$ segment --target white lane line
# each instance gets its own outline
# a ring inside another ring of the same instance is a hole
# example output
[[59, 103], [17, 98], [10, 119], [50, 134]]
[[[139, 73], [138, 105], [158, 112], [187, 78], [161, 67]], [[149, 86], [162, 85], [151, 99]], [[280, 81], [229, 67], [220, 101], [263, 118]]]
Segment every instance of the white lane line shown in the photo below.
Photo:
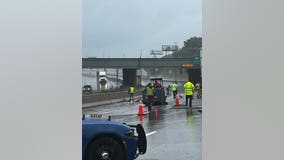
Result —
[[146, 136], [149, 136], [158, 132], [154, 131], [153, 132], [147, 133]]

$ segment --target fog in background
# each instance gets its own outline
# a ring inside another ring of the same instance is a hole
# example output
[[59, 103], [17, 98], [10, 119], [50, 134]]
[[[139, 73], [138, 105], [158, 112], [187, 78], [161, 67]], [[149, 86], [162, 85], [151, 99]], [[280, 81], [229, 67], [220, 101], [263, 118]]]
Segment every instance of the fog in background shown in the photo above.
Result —
[[161, 50], [161, 45], [173, 45], [175, 44], [182, 48], [183, 42], [194, 36], [201, 36], [202, 32], [202, 0], [154, 0], [156, 1], [148, 0], [125, 0], [121, 1], [113, 0], [83, 0], [83, 11], [82, 15], [83, 31], [83, 57], [112, 58], [123, 58], [152, 57], [149, 52], [152, 50]]

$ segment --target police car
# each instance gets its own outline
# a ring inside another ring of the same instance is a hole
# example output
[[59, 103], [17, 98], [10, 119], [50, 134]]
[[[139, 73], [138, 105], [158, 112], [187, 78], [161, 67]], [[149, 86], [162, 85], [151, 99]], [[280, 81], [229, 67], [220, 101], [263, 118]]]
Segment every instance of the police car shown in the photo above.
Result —
[[[108, 120], [99, 119], [95, 119], [85, 118], [85, 115], [83, 115], [82, 124], [82, 160], [132, 160], [138, 157], [138, 155], [146, 153], [147, 143], [145, 132], [141, 124], [135, 125], [126, 125], [128, 124], [112, 121], [110, 117]], [[96, 116], [100, 118], [100, 114]]]

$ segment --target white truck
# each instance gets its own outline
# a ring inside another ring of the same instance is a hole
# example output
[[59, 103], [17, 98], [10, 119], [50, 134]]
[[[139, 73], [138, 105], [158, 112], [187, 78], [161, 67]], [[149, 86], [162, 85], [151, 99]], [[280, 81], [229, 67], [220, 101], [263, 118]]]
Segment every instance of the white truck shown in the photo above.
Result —
[[108, 88], [107, 80], [106, 73], [107, 72], [101, 71], [100, 71], [98, 75], [99, 75], [98, 80], [99, 86], [99, 90], [107, 90]]

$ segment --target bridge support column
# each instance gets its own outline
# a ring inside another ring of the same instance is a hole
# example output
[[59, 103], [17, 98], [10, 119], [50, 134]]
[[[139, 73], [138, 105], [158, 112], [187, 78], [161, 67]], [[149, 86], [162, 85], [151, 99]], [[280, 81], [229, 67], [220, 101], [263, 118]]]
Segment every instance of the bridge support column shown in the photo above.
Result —
[[188, 69], [188, 79], [192, 81], [194, 84], [198, 83], [202, 83], [202, 79], [201, 70], [200, 68], [198, 69]]
[[123, 86], [135, 86], [136, 84], [136, 73], [137, 69], [123, 69]]

